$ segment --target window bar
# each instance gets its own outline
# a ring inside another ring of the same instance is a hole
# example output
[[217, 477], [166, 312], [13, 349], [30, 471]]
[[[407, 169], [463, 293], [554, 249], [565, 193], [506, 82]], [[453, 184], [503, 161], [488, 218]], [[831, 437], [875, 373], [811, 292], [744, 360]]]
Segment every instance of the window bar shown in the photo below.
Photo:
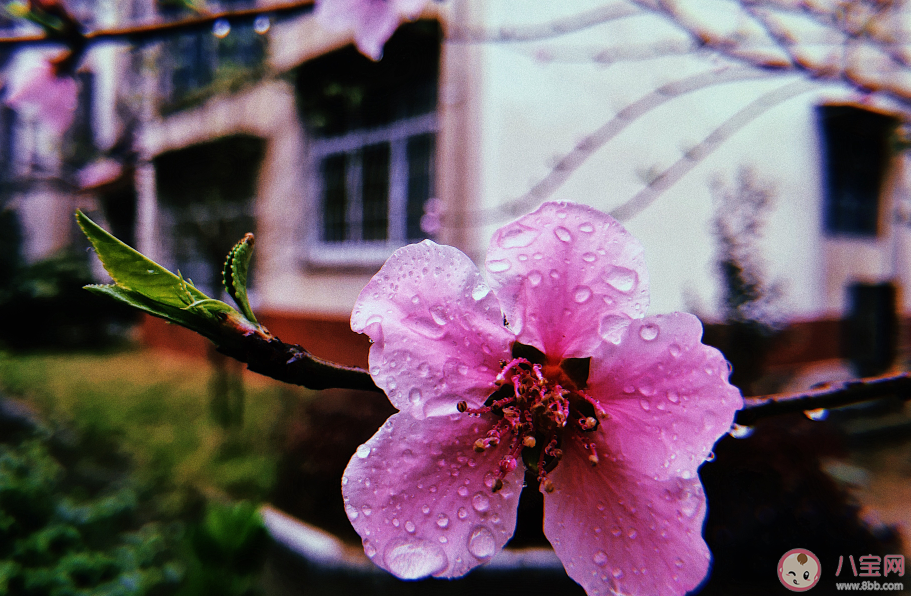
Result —
[[388, 207], [389, 211], [389, 225], [387, 238], [389, 242], [400, 243], [407, 240], [406, 225], [407, 194], [408, 188], [408, 170], [407, 139], [403, 138], [390, 142], [389, 191]]
[[362, 150], [358, 149], [348, 153], [346, 179], [348, 198], [346, 219], [348, 220], [347, 232], [345, 240], [359, 244], [363, 242], [363, 228], [362, 223], [363, 217], [362, 182], [363, 170], [362, 166], [363, 156]]

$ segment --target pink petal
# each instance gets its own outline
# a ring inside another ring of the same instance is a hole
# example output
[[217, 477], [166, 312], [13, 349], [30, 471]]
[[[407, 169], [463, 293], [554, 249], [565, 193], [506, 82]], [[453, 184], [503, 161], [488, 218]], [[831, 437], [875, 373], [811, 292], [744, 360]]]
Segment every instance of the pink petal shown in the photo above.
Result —
[[72, 77], [56, 76], [50, 63], [43, 57], [39, 57], [37, 62], [24, 65], [12, 76], [6, 100], [6, 104], [18, 110], [26, 106], [34, 106], [38, 111], [38, 117], [58, 135], [67, 130], [74, 120], [78, 89], [75, 81]]
[[545, 203], [534, 212], [498, 230], [491, 240], [486, 263], [492, 286], [500, 300], [510, 326], [521, 343], [535, 346], [552, 358], [590, 356], [601, 340], [599, 329], [605, 317], [642, 317], [648, 305], [648, 283], [642, 246], [621, 225], [609, 216], [590, 207], [572, 203]]
[[706, 575], [711, 555], [701, 535], [706, 510], [704, 493], [697, 477], [690, 479], [673, 478], [661, 481], [637, 474], [620, 463], [603, 457], [597, 466], [592, 467], [579, 439], [566, 443], [564, 459], [549, 476], [555, 486], [555, 492], [545, 495], [544, 531], [569, 575], [584, 588], [589, 596], [605, 594], [638, 594], [652, 596], [682, 595], [699, 584]]
[[316, 17], [327, 29], [339, 31], [353, 30], [356, 44], [361, 53], [377, 61], [382, 57], [383, 47], [403, 19], [411, 20], [420, 15], [427, 0], [319, 0], [316, 9]]
[[616, 338], [617, 344], [607, 340], [592, 361], [587, 392], [598, 401], [610, 416], [603, 424], [610, 453], [625, 461], [629, 467], [650, 478], [695, 478], [698, 469], [719, 437], [729, 430], [735, 413], [743, 404], [740, 392], [728, 383], [729, 366], [719, 351], [700, 343], [703, 328], [697, 317], [684, 313], [673, 313], [634, 321]]
[[479, 454], [472, 451], [472, 444], [492, 427], [495, 417], [491, 415], [476, 417], [463, 414], [417, 420], [404, 413], [397, 413], [365, 444], [357, 449], [342, 477], [342, 491], [349, 520], [362, 538], [366, 554], [379, 566], [405, 580], [428, 576], [456, 577], [485, 562], [502, 549], [514, 532], [519, 495], [523, 480], [523, 467], [519, 465], [505, 477], [503, 488], [496, 493], [491, 492], [499, 460], [507, 454], [509, 447], [506, 441]]
[[492, 392], [494, 380], [500, 369], [499, 360], [508, 359], [513, 336], [503, 325], [499, 304], [472, 261], [459, 250], [426, 240], [418, 244], [408, 245], [396, 251], [361, 292], [354, 307], [351, 322], [353, 331], [368, 334], [373, 342], [369, 356], [370, 373], [377, 385], [384, 390], [395, 407], [418, 417], [456, 413], [456, 403], [463, 399], [473, 407], [480, 407]]

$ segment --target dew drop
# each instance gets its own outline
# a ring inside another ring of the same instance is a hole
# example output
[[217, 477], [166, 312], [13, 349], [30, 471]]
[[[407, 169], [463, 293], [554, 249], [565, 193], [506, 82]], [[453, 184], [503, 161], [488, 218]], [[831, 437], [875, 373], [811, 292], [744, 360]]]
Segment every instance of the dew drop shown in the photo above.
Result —
[[412, 388], [409, 392], [409, 398], [412, 403], [415, 404], [419, 403], [421, 401], [422, 395], [420, 388]]
[[624, 333], [631, 320], [624, 316], [613, 314], [608, 314], [601, 318], [599, 325], [599, 334], [602, 339], [615, 345], [620, 345]]
[[501, 247], [506, 249], [519, 248], [523, 248], [529, 246], [541, 233], [537, 230], [516, 224], [515, 226], [505, 231], [499, 238], [498, 243]]
[[564, 227], [560, 226], [554, 229], [554, 233], [559, 240], [567, 243], [572, 241], [573, 239], [571, 232]]
[[477, 301], [479, 301], [486, 297], [490, 291], [490, 287], [482, 283], [477, 285], [472, 292], [472, 298]]
[[445, 529], [449, 524], [449, 519], [447, 515], [440, 513], [436, 521], [437, 526], [441, 528], [441, 529]]
[[679, 557], [674, 560], [674, 565], [678, 568], [682, 568], [684, 564], [684, 562], [681, 557], [680, 559]]
[[624, 267], [614, 266], [602, 275], [603, 280], [610, 285], [621, 292], [626, 293], [630, 292], [634, 288], [638, 275], [633, 271]]
[[679, 344], [675, 343], [671, 343], [669, 347], [669, 352], [672, 357], [677, 358], [681, 355], [682, 349]]
[[488, 510], [490, 506], [490, 502], [489, 498], [486, 494], [482, 492], [478, 492], [473, 496], [472, 501], [472, 506], [476, 511], [480, 512], [484, 512]]
[[667, 398], [670, 402], [675, 404], [679, 403], [679, 394], [672, 390], [671, 390], [667, 392]]
[[392, 525], [397, 528], [400, 527], [400, 522], [398, 518], [393, 518], [392, 521]]
[[556, 269], [552, 269], [549, 273], [549, 275], [552, 279], [557, 280], [560, 278], [560, 272]]
[[356, 520], [359, 515], [358, 511], [350, 504], [346, 504], [345, 507], [346, 513], [350, 520]]
[[416, 579], [442, 572], [448, 567], [448, 560], [442, 548], [437, 545], [426, 541], [413, 539], [399, 539], [390, 542], [384, 552], [383, 560], [390, 572], [403, 579]]
[[614, 568], [611, 573], [612, 576], [616, 579], [620, 579], [622, 578], [624, 574], [623, 570], [618, 568]]
[[226, 37], [230, 32], [231, 28], [230, 24], [227, 19], [220, 18], [214, 22], [212, 32], [217, 38], [222, 39]]
[[639, 334], [642, 339], [646, 341], [651, 341], [657, 338], [659, 334], [659, 328], [656, 324], [648, 323], [641, 326], [639, 330]]
[[814, 421], [818, 421], [825, 420], [828, 415], [828, 410], [824, 408], [815, 409], [804, 411], [804, 415], [809, 419]]
[[254, 22], [253, 28], [256, 33], [262, 35], [268, 32], [271, 26], [271, 21], [269, 17], [265, 15], [259, 15]]
[[578, 228], [581, 232], [586, 233], [591, 233], [594, 231], [594, 227], [590, 222], [587, 222], [580, 224], [579, 228]]
[[592, 294], [592, 290], [587, 286], [582, 285], [575, 288], [573, 296], [574, 300], [577, 304], [583, 304], [591, 298]]
[[462, 497], [467, 497], [469, 493], [468, 488], [465, 486], [461, 486], [457, 491], [458, 495]]
[[414, 523], [410, 520], [409, 520], [405, 522], [405, 527], [406, 531], [410, 533], [414, 533], [416, 529], [416, 527]]
[[479, 559], [487, 559], [493, 556], [496, 550], [496, 542], [493, 533], [487, 528], [483, 526], [478, 526], [473, 529], [468, 542], [468, 551], [475, 557]]
[[596, 254], [592, 252], [587, 252], [582, 255], [582, 259], [586, 262], [591, 263], [595, 262], [598, 258]]
[[466, 508], [462, 507], [461, 506], [458, 510], [457, 515], [460, 520], [464, 520], [468, 516], [468, 512]]
[[622, 531], [620, 527], [619, 526], [615, 526], [611, 528], [611, 533], [614, 537], [618, 537], [621, 535]]
[[531, 283], [532, 287], [537, 287], [542, 282], [543, 276], [540, 271], [534, 270], [528, 273], [528, 279], [530, 283]]
[[441, 305], [437, 305], [429, 309], [433, 319], [439, 326], [445, 325], [448, 321], [445, 308]]
[[730, 429], [729, 433], [733, 438], [741, 439], [749, 437], [753, 432], [753, 428], [749, 426], [745, 426], [734, 423]]
[[362, 506], [361, 510], [364, 515], [368, 517], [372, 514], [372, 509], [369, 505], [366, 505]]
[[507, 260], [493, 260], [487, 262], [487, 269], [492, 272], [496, 273], [505, 272], [511, 267], [511, 263]]
[[603, 551], [599, 551], [593, 556], [593, 561], [596, 565], [600, 567], [606, 565], [608, 559], [608, 555]]
[[641, 400], [640, 401], [640, 405], [643, 410], [647, 412], [650, 411], [650, 405], [648, 401], [648, 400], [643, 399]]
[[627, 533], [627, 537], [630, 539], [635, 539], [638, 535], [638, 533], [636, 529], [632, 528], [631, 527]]
[[421, 509], [424, 514], [427, 515], [430, 513], [430, 508], [427, 504], [423, 505]]
[[464, 376], [468, 374], [469, 370], [468, 366], [464, 364], [458, 364], [457, 369], [458, 373]]
[[368, 457], [372, 449], [364, 443], [357, 448], [356, 452], [357, 458], [364, 459]]

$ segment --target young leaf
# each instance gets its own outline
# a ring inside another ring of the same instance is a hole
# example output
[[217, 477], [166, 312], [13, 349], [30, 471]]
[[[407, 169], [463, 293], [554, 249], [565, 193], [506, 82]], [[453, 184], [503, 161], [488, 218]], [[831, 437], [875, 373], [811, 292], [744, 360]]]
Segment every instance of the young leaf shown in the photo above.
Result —
[[246, 289], [249, 264], [252, 257], [255, 236], [251, 233], [247, 233], [244, 238], [237, 242], [228, 254], [224, 267], [223, 276], [225, 289], [238, 306], [245, 317], [251, 321], [257, 322], [249, 303]]
[[184, 308], [187, 303], [186, 298], [190, 298], [191, 302], [208, 299], [208, 297], [185, 280], [169, 271], [122, 242], [99, 226], [80, 211], [76, 211], [77, 221], [95, 249], [105, 269], [118, 286], [141, 294], [154, 301], [178, 308]]

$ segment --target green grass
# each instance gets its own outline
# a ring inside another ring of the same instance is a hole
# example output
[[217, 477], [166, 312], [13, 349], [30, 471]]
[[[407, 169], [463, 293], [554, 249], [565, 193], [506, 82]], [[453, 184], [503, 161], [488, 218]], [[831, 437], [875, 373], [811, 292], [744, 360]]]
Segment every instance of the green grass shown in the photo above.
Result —
[[260, 502], [267, 498], [275, 479], [281, 426], [290, 404], [305, 392], [249, 373], [243, 374], [246, 397], [245, 419], [242, 428], [224, 430], [210, 416], [208, 385], [211, 374], [207, 361], [161, 352], [135, 350], [104, 355], [83, 353], [22, 355], [0, 352], [0, 389], [8, 396], [21, 398], [34, 406], [48, 420], [74, 427], [78, 432], [116, 440], [136, 464], [136, 479], [159, 492], [161, 507], [169, 514], [182, 512], [194, 497], [245, 499]]

